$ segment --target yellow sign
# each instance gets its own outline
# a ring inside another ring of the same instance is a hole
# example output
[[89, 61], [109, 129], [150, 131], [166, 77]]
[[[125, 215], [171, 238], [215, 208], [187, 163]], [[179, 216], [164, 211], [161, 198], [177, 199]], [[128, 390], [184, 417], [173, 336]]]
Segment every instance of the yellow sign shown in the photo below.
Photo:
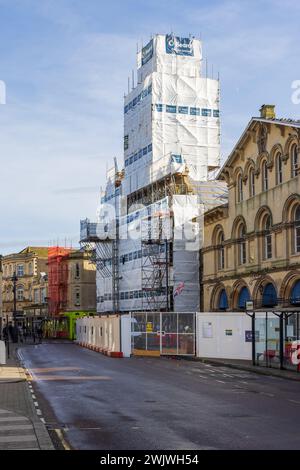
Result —
[[152, 322], [147, 322], [146, 327], [146, 331], [149, 332], [153, 332], [153, 329]]

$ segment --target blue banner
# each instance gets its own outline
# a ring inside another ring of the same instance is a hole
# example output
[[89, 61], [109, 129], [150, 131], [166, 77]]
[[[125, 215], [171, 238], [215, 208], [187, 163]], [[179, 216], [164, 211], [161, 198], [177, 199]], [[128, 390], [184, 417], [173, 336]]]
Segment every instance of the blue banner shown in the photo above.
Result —
[[189, 38], [182, 38], [171, 35], [166, 35], [166, 53], [187, 56], [194, 56], [193, 40]]
[[142, 50], [142, 65], [145, 65], [153, 56], [153, 38]]

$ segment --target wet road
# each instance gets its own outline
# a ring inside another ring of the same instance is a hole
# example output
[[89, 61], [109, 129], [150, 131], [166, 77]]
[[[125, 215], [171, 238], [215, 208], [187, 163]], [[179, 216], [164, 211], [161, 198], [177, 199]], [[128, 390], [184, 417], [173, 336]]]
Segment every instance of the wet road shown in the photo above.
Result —
[[112, 359], [74, 345], [49, 343], [25, 348], [21, 351], [26, 365], [31, 371], [36, 396], [49, 429], [60, 429], [68, 443], [75, 449], [121, 450], [126, 449], [189, 449], [300, 449], [300, 383], [277, 378], [189, 361], [151, 358]]

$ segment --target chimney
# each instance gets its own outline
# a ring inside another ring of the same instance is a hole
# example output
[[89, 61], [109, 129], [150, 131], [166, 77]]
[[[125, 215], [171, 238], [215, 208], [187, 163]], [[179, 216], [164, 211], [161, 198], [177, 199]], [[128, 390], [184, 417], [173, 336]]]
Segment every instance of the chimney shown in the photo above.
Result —
[[276, 117], [275, 109], [275, 105], [262, 105], [262, 106], [260, 109], [260, 114], [261, 118], [266, 119], [275, 119]]

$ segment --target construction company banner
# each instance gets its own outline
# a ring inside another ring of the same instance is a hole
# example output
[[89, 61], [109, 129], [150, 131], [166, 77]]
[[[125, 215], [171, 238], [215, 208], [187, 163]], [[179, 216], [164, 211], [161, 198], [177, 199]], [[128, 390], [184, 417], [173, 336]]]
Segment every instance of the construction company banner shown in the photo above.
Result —
[[151, 39], [151, 40], [144, 48], [143, 46], [142, 53], [142, 65], [145, 65], [153, 56], [153, 39]]
[[193, 40], [189, 38], [182, 38], [171, 35], [166, 35], [166, 53], [171, 54], [173, 54], [185, 56], [194, 56]]

